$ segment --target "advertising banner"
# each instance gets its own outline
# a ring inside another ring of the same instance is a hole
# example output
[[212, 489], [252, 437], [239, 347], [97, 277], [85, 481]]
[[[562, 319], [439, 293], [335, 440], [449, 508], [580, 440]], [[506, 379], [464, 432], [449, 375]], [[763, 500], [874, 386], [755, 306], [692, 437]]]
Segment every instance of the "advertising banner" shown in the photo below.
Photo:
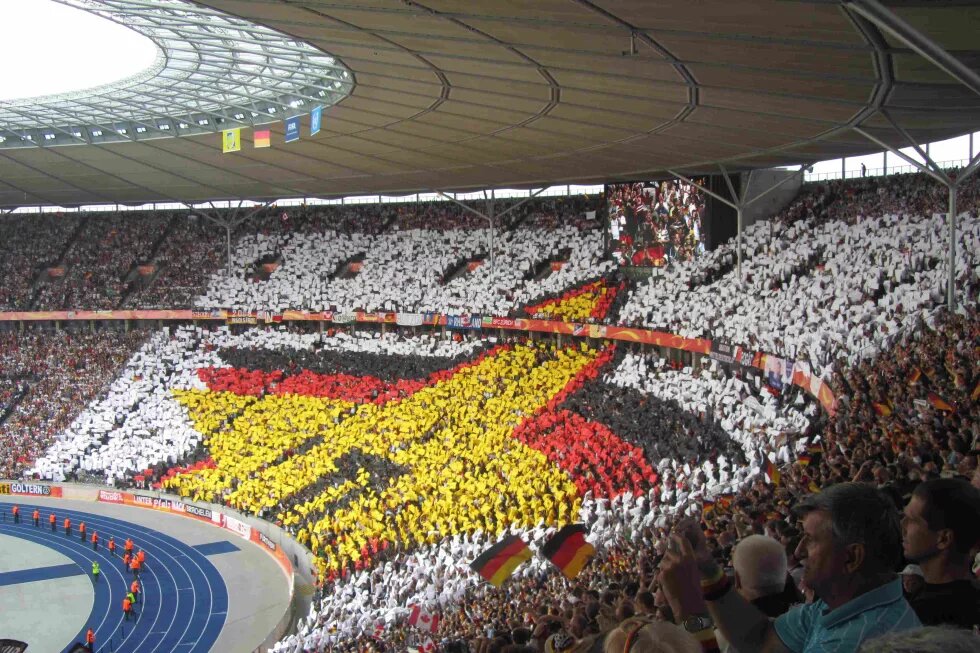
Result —
[[235, 533], [246, 539], [251, 539], [252, 530], [251, 526], [229, 515], [223, 515], [223, 524], [226, 529]]
[[424, 315], [421, 313], [396, 313], [395, 320], [396, 324], [403, 326], [412, 326], [414, 327], [423, 325], [424, 319]]
[[42, 496], [58, 497], [62, 497], [62, 487], [54, 486], [39, 483], [21, 482], [12, 482], [10, 483], [0, 483], [0, 495]]
[[323, 106], [318, 106], [312, 109], [311, 114], [310, 135], [313, 136], [321, 131], [322, 114]]
[[482, 316], [475, 314], [469, 315], [450, 315], [446, 316], [446, 327], [452, 329], [481, 329], [483, 325], [483, 321]]
[[285, 121], [285, 142], [288, 143], [299, 140], [300, 136], [300, 116], [289, 118]]

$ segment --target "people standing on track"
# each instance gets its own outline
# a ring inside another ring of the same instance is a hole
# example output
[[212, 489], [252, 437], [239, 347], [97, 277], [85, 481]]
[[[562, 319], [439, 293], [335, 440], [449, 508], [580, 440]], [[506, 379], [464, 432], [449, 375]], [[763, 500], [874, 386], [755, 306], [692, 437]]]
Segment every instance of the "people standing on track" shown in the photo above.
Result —
[[115, 556], [116, 545], [114, 539], [111, 535], [108, 544], [108, 548], [110, 555]]
[[130, 570], [130, 565], [132, 558], [131, 554], [127, 553], [123, 556], [123, 563], [126, 570]]
[[138, 580], [134, 579], [131, 584], [130, 588], [130, 592], [134, 597], [133, 603], [135, 604], [139, 603], [140, 584]]
[[84, 521], [81, 521], [79, 524], [80, 539], [82, 542], [86, 541], [86, 526]]
[[140, 570], [140, 563], [138, 557], [133, 556], [130, 563], [130, 569], [133, 573], [134, 579], [138, 579]]
[[12, 510], [13, 520], [15, 524], [20, 524], [20, 510], [18, 505], [13, 505]]
[[92, 561], [92, 573], [94, 582], [98, 582], [100, 574], [100, 564], [96, 561]]
[[54, 513], [49, 514], [49, 521], [52, 533], [56, 531], [56, 517]]
[[71, 537], [71, 521], [69, 517], [65, 517], [63, 522], [64, 530], [66, 537]]
[[125, 553], [132, 555], [134, 547], [133, 541], [127, 537], [124, 548]]
[[98, 549], [99, 535], [98, 537], [97, 531], [93, 531], [91, 539], [94, 551], [97, 551]]
[[146, 555], [143, 549], [139, 549], [136, 555], [139, 562], [140, 567], [141, 571], [145, 564]]
[[129, 620], [132, 612], [132, 602], [129, 597], [129, 595], [123, 599], [122, 607], [124, 614], [124, 618], [127, 622]]
[[35, 528], [39, 527], [40, 512], [37, 508], [33, 512], [33, 520]]
[[90, 626], [87, 630], [85, 637], [85, 644], [89, 651], [95, 651], [95, 634], [93, 629]]
[[[126, 596], [126, 601], [127, 599], [130, 603], [131, 609], [135, 610], [136, 600], [136, 599], [135, 595], [131, 592], [129, 592]], [[134, 616], [138, 616], [135, 613], [134, 611]]]

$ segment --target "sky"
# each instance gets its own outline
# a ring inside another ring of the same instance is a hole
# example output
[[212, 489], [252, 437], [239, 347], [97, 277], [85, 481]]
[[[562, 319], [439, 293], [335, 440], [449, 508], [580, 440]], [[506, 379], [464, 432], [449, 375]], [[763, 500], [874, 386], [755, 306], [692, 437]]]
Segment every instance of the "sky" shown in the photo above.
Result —
[[0, 101], [54, 94], [94, 87], [127, 78], [153, 65], [157, 50], [152, 41], [134, 31], [85, 11], [49, 0], [2, 0], [5, 28], [0, 46]]

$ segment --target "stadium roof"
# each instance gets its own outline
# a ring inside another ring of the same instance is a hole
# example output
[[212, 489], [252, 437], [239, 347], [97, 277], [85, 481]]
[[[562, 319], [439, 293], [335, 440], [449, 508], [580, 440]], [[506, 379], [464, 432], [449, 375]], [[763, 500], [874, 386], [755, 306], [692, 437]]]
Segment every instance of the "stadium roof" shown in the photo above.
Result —
[[[731, 169], [766, 167], [861, 154], [881, 149], [850, 129], [858, 124], [885, 142], [901, 147], [908, 145], [885, 118], [887, 113], [920, 144], [964, 133], [980, 126], [980, 97], [864, 18], [833, 1], [721, 0], [654, 2], [647, 0], [334, 0], [208, 0], [196, 3], [313, 45], [351, 72], [354, 82], [349, 94], [324, 110], [323, 131], [309, 138], [306, 119], [301, 140], [284, 145], [283, 122], [272, 124], [272, 148], [253, 149], [249, 119], [243, 119], [243, 151], [222, 155], [220, 133], [192, 133], [178, 137], [130, 133], [127, 141], [62, 145], [36, 138], [22, 147], [0, 149], [0, 206], [55, 205], [307, 197], [598, 182], [659, 176], [667, 169], [705, 173], [721, 162]], [[980, 8], [971, 2], [898, 0], [886, 3], [899, 16], [975, 71], [980, 63], [976, 34], [980, 25]], [[126, 0], [159, 10], [170, 0]], [[63, 0], [73, 4], [110, 5], [113, 0]], [[318, 86], [312, 73], [303, 78], [309, 89]], [[228, 114], [219, 129], [238, 124]], [[218, 59], [216, 39], [205, 48]]]

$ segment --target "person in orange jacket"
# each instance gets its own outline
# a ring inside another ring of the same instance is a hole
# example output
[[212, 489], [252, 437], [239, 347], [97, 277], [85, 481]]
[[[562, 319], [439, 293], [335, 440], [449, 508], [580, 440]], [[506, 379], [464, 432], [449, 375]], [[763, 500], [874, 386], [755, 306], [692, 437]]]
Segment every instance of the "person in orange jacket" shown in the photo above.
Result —
[[52, 533], [56, 531], [56, 517], [54, 513], [49, 514], [49, 521]]
[[93, 550], [97, 552], [98, 548], [99, 537], [96, 531], [93, 531], [91, 539], [93, 546]]
[[131, 538], [127, 538], [125, 542], [125, 544], [124, 549], [126, 553], [131, 554], [133, 553], [134, 546], [133, 542]]
[[79, 526], [80, 540], [84, 542], [86, 539], [86, 526], [84, 521], [80, 521]]
[[108, 544], [108, 548], [110, 555], [115, 556], [116, 544], [113, 537], [111, 535]]
[[95, 643], [95, 634], [93, 629], [90, 626], [87, 630], [85, 637], [85, 642], [86, 646], [90, 651], [94, 651]]
[[139, 603], [139, 599], [140, 587], [138, 579], [134, 579], [131, 584], [130, 590], [133, 595], [135, 599], [134, 603]]
[[66, 537], [71, 537], [71, 521], [69, 517], [65, 517], [63, 524]]
[[18, 505], [14, 505], [12, 508], [12, 512], [13, 518], [15, 524], [20, 524], [20, 510]]
[[130, 618], [132, 611], [132, 604], [131, 600], [127, 597], [123, 599], [122, 606], [123, 611], [125, 620], [128, 621]]
[[40, 512], [37, 508], [33, 512], [33, 520], [35, 528], [39, 527]]

